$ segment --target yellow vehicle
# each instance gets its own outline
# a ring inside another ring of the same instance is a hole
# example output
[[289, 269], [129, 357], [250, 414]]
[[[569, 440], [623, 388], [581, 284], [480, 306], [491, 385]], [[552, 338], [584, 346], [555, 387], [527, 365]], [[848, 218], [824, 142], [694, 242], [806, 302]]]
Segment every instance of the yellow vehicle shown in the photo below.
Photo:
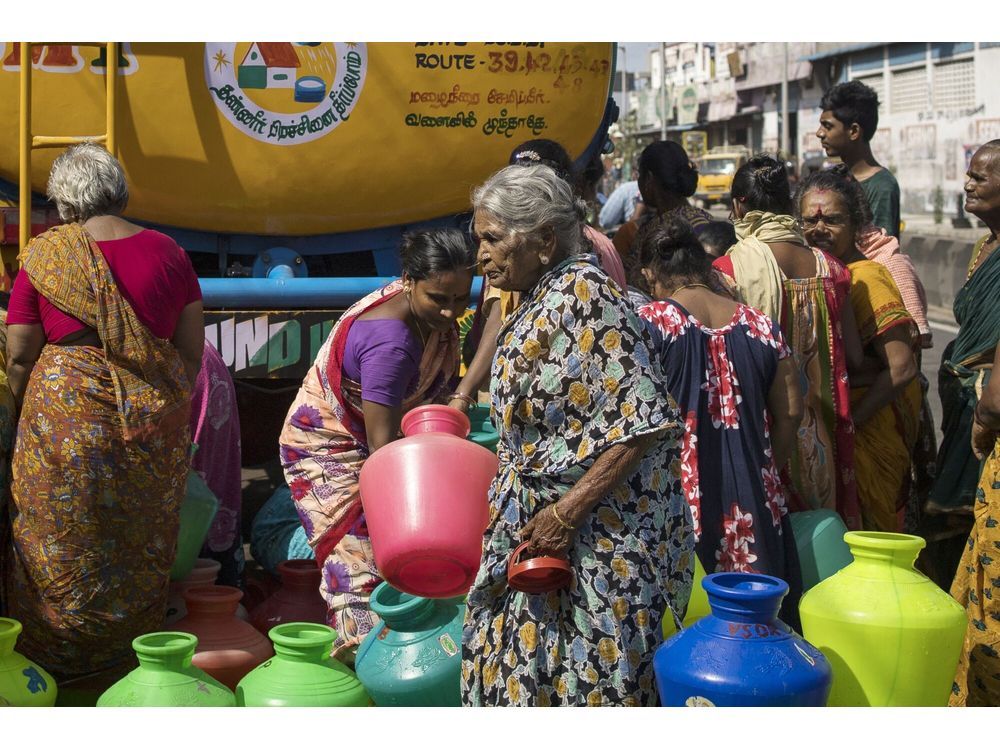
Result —
[[742, 147], [715, 147], [696, 160], [699, 172], [699, 176], [695, 196], [707, 208], [714, 203], [728, 203], [733, 179], [737, 170], [750, 158], [750, 151]]

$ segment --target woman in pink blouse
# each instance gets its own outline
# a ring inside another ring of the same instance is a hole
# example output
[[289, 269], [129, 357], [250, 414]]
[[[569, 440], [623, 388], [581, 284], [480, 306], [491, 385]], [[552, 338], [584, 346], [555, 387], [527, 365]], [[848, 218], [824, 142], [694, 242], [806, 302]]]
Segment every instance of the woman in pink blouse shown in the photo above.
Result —
[[66, 223], [33, 239], [23, 252], [8, 311], [8, 380], [20, 412], [12, 469], [12, 544], [0, 550], [3, 584], [10, 615], [24, 625], [18, 649], [54, 675], [60, 684], [83, 676], [108, 683], [131, 666], [131, 639], [160, 627], [165, 612], [170, 569], [175, 555], [181, 502], [188, 470], [190, 389], [200, 368], [203, 344], [203, 320], [200, 288], [189, 259], [169, 237], [122, 219], [129, 197], [122, 165], [102, 147], [87, 143], [69, 148], [53, 162], [47, 190]]

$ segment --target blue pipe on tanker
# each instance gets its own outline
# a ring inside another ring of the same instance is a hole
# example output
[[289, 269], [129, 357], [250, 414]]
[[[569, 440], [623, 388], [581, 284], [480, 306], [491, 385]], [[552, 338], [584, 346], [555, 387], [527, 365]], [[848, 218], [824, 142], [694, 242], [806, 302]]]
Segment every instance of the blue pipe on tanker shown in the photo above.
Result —
[[[199, 278], [205, 307], [211, 309], [227, 308], [233, 309], [275, 308], [286, 309], [322, 309], [345, 308], [398, 277], [365, 277], [273, 278]], [[478, 276], [473, 280], [472, 301], [478, 300], [482, 284], [482, 277]]]

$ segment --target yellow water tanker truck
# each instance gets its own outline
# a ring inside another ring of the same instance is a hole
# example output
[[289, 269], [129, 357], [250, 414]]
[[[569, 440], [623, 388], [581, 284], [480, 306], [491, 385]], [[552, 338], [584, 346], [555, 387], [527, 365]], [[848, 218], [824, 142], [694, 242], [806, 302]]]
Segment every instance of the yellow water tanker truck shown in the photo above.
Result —
[[[60, 221], [43, 194], [50, 166], [60, 147], [78, 138], [100, 136], [123, 164], [129, 183], [128, 219], [170, 234], [189, 254], [200, 277], [206, 306], [206, 338], [219, 349], [237, 380], [255, 381], [252, 388], [290, 389], [300, 381], [335, 319], [345, 307], [399, 272], [397, 248], [401, 232], [416, 227], [467, 225], [471, 189], [505, 164], [514, 145], [534, 137], [556, 140], [581, 163], [603, 148], [617, 109], [609, 97], [614, 73], [615, 43], [457, 43], [251, 42], [185, 43], [126, 42], [98, 44], [0, 42], [0, 155], [0, 225], [8, 284], [23, 240]], [[32, 205], [30, 231], [20, 232], [20, 211], [27, 195]]]

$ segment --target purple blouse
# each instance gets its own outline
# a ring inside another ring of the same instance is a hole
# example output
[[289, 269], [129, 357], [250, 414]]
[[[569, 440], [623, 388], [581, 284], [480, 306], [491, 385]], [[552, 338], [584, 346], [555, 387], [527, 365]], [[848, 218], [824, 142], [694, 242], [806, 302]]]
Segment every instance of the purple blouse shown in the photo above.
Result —
[[343, 366], [344, 376], [361, 385], [362, 399], [389, 407], [400, 406], [405, 397], [415, 389], [419, 378], [419, 365], [422, 354], [422, 344], [403, 321], [392, 319], [376, 319], [372, 320], [356, 320], [352, 325], [348, 334]]

